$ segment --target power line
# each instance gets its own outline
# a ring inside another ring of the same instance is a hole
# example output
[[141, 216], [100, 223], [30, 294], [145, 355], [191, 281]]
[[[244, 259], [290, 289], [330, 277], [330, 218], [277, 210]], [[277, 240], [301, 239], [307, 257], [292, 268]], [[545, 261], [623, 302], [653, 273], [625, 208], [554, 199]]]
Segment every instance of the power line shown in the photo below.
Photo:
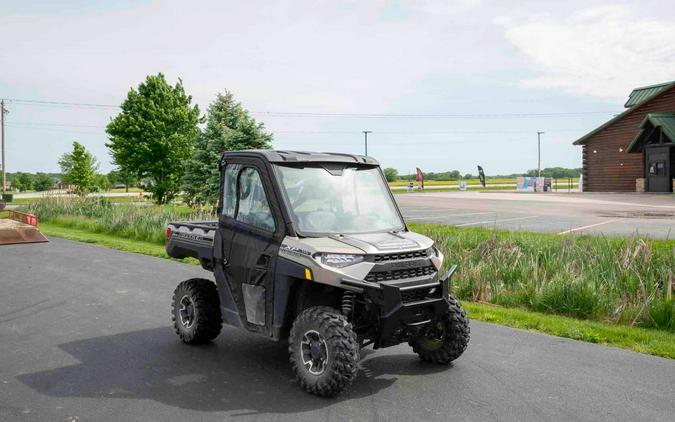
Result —
[[[372, 131], [368, 132], [377, 135], [452, 135], [507, 134], [528, 134], [533, 132], [533, 130], [498, 130], [450, 131], [416, 131], [402, 130], [398, 131], [386, 130], [381, 131]], [[9, 126], [23, 128], [47, 129], [54, 128], [88, 128], [105, 129], [107, 126], [93, 125], [69, 124], [37, 122], [12, 122], [5, 125]], [[363, 131], [356, 130], [334, 131], [323, 131], [319, 130], [315, 131], [291, 130], [278, 130], [270, 129], [270, 132], [277, 134], [319, 135], [348, 135], [363, 134]], [[559, 130], [548, 130], [553, 133], [560, 132], [584, 132], [588, 129], [557, 129]], [[98, 133], [91, 130], [91, 132], [80, 132], [83, 133]]]
[[14, 126], [34, 126], [57, 127], [73, 127], [94, 128], [105, 128], [105, 126], [93, 125], [68, 124], [53, 123], [31, 122], [11, 122], [10, 124]]
[[[397, 131], [387, 131], [389, 130], [380, 131], [376, 130], [368, 132], [377, 135], [440, 135], [451, 134], [455, 135], [470, 134], [530, 134], [535, 130], [496, 130], [474, 131]], [[352, 131], [305, 131], [283, 130], [269, 130], [275, 134], [311, 134], [332, 135], [355, 134], [363, 134], [363, 131], [354, 130]], [[549, 132], [585, 132], [589, 129], [560, 129], [558, 130], [549, 130]]]
[[84, 103], [71, 102], [51, 101], [32, 100], [26, 99], [6, 99], [6, 101], [10, 102], [16, 105], [39, 106], [69, 107], [95, 108], [100, 109], [102, 108], [107, 109], [119, 109], [121, 106], [106, 104]]
[[459, 119], [468, 118], [483, 119], [520, 118], [547, 117], [571, 117], [583, 115], [592, 115], [613, 114], [617, 111], [596, 111], [562, 112], [536, 113], [531, 112], [513, 113], [491, 113], [469, 114], [386, 114], [364, 113], [341, 113], [285, 112], [249, 111], [250, 114], [261, 115], [268, 117], [301, 117], [320, 118], [324, 117], [341, 118], [380, 118], [384, 119], [389, 118], [414, 119]]
[[104, 133], [100, 131], [88, 130], [80, 130], [64, 128], [58, 128], [35, 126], [36, 127], [30, 126], [15, 126], [11, 124], [6, 124], [7, 127], [12, 127], [16, 129], [22, 129], [45, 131], [51, 132], [66, 133], [85, 134], [100, 135]]
[[[565, 112], [544, 112], [494, 113], [441, 114], [410, 114], [404, 113], [400, 114], [392, 113], [345, 113], [323, 112], [296, 112], [274, 111], [249, 111], [250, 114], [271, 117], [326, 118], [376, 118], [385, 119], [389, 118], [412, 119], [454, 119], [471, 118], [481, 119], [551, 117], [571, 117], [583, 115], [593, 115], [614, 114], [618, 112], [614, 110], [612, 111], [587, 111]], [[5, 100], [16, 105], [58, 107], [90, 108], [95, 109], [120, 109], [119, 105], [92, 103], [34, 100], [13, 98]]]

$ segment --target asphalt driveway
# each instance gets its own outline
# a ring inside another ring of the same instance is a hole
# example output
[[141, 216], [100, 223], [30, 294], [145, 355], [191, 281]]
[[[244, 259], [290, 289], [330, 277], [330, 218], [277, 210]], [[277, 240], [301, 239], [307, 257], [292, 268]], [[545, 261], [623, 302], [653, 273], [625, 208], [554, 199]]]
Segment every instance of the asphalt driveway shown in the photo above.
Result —
[[287, 361], [286, 346], [226, 327], [214, 344], [197, 347], [182, 345], [170, 328], [169, 308], [172, 291], [181, 279], [210, 275], [195, 266], [52, 238], [49, 244], [0, 246], [0, 421], [78, 421], [291, 420], [295, 421], [338, 420], [442, 420], [505, 421], [580, 420], [671, 421], [675, 412], [674, 389], [675, 361], [472, 321], [472, 339], [468, 351], [449, 368], [421, 363], [406, 345], [375, 351], [364, 349], [360, 373], [352, 388], [335, 399], [320, 399], [297, 389]]

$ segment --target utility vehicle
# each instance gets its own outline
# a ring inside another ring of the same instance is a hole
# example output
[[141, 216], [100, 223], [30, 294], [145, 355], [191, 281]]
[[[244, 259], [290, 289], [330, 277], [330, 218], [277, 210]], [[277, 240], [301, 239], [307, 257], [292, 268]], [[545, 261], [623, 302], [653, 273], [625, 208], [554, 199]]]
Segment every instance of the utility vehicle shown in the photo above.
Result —
[[179, 284], [173, 295], [172, 316], [176, 332], [182, 341], [189, 344], [209, 342], [219, 334], [223, 322], [279, 341], [288, 340], [291, 365], [302, 388], [319, 396], [335, 396], [356, 378], [360, 349], [371, 344], [376, 349], [408, 342], [423, 361], [444, 364], [451, 362], [463, 353], [469, 341], [468, 320], [458, 301], [447, 292], [455, 265], [445, 274], [441, 274], [443, 256], [431, 239], [408, 230], [377, 161], [370, 157], [344, 154], [259, 150], [226, 152], [220, 161], [221, 189], [217, 221], [168, 223], [166, 252], [174, 258], [196, 257], [204, 268], [214, 273], [215, 282], [205, 279], [190, 279]]

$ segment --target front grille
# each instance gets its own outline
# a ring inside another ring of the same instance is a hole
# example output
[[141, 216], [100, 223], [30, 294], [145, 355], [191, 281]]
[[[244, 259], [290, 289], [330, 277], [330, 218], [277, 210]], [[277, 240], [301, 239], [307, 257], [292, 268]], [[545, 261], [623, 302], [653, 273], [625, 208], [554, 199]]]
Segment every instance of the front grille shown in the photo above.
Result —
[[442, 290], [440, 285], [435, 287], [429, 288], [422, 288], [418, 289], [406, 290], [401, 291], [401, 297], [403, 303], [417, 302], [422, 300], [436, 298], [440, 298]]
[[436, 271], [435, 266], [431, 265], [429, 266], [416, 268], [404, 269], [390, 271], [370, 272], [365, 278], [366, 281], [373, 282], [378, 282], [404, 279], [427, 276], [434, 274]]
[[421, 250], [408, 252], [389, 254], [381, 254], [373, 256], [373, 261], [377, 263], [383, 262], [387, 262], [406, 259], [421, 258], [427, 258], [430, 254], [430, 248], [425, 250]]

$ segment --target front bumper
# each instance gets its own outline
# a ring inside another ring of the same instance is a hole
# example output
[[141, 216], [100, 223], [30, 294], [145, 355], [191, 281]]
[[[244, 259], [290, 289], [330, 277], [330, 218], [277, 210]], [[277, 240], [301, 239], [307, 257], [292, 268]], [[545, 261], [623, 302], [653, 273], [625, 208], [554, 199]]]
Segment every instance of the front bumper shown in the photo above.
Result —
[[372, 339], [374, 348], [380, 348], [396, 345], [410, 340], [434, 321], [447, 313], [448, 309], [448, 292], [450, 280], [458, 266], [453, 266], [450, 271], [440, 278], [436, 276], [427, 280], [421, 280], [415, 283], [369, 283], [353, 280], [342, 280], [345, 284], [363, 289], [363, 293], [374, 305], [378, 309], [379, 319], [376, 333]]

